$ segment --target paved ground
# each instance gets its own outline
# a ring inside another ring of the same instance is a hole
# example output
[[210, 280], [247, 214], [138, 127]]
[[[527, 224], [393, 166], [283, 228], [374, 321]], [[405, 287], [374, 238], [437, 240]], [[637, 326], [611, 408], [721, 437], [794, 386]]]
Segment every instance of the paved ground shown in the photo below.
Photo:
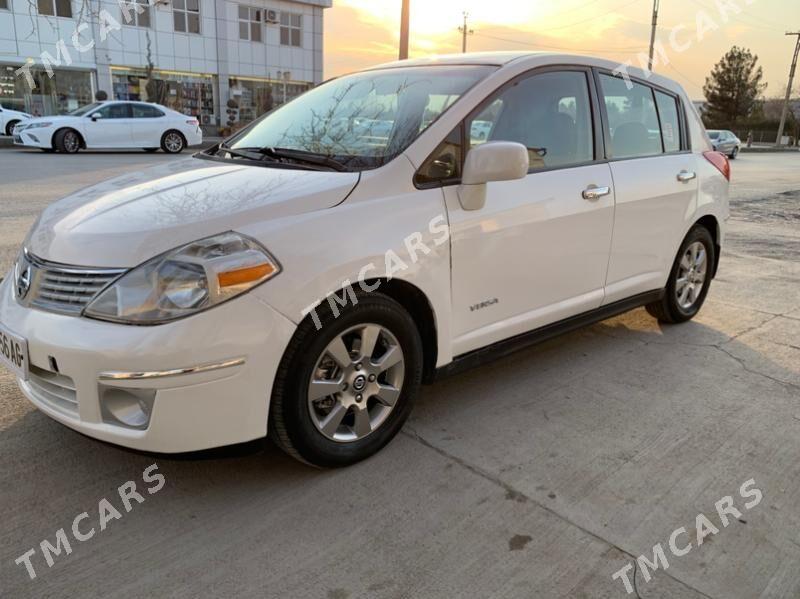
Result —
[[[684, 525], [693, 537], [696, 516], [703, 512], [720, 531], [682, 557], [668, 556], [670, 566], [647, 582], [639, 570], [636, 593], [645, 598], [800, 597], [800, 186], [800, 155], [750, 155], [736, 160], [731, 240], [705, 308], [693, 323], [661, 328], [640, 309], [425, 389], [405, 432], [375, 458], [345, 471], [316, 472], [256, 443], [179, 459], [133, 453], [87, 439], [49, 420], [26, 403], [7, 374], [0, 374], [0, 589], [2, 597], [278, 597], [331, 599], [417, 597], [625, 597], [623, 586], [610, 575], [660, 542], [666, 549], [671, 532]], [[0, 268], [5, 270], [40, 209], [54, 198], [104, 177], [174, 158], [140, 153], [58, 156], [10, 151], [0, 154]], [[48, 569], [37, 547], [85, 510], [91, 515], [80, 528], [98, 527], [98, 502], [105, 496], [121, 511], [115, 488], [129, 480], [141, 481], [142, 469], [155, 461], [166, 478], [166, 487], [85, 543], [76, 543]], [[729, 494], [743, 514], [723, 529], [713, 504]], [[760, 504], [745, 512], [739, 485], [752, 478], [764, 495]], [[32, 582], [13, 560], [35, 546], [38, 578]]]

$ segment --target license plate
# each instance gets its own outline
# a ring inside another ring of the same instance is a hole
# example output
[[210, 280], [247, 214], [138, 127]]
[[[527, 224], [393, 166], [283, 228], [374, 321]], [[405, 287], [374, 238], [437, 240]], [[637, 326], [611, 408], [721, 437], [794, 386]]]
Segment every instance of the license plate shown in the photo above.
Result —
[[27, 380], [29, 367], [28, 360], [28, 349], [27, 340], [13, 333], [0, 323], [0, 362], [15, 374], [24, 380]]

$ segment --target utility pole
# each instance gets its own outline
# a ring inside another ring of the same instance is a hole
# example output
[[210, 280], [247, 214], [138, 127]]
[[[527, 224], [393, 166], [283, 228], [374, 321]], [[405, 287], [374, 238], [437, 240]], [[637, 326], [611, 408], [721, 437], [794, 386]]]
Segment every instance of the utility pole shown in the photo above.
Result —
[[659, 4], [660, 0], [654, 0], [653, 3], [652, 24], [649, 50], [648, 69], [651, 72], [653, 67], [654, 45], [656, 36], [657, 23], [658, 19]]
[[410, 12], [410, 0], [402, 0], [400, 36], [399, 59], [404, 60], [408, 58], [409, 42]]
[[797, 40], [792, 61], [785, 99], [777, 137], [776, 143], [777, 147], [781, 145], [785, 124], [788, 113], [792, 90], [793, 82], [796, 70], [798, 60], [798, 56], [800, 53], [800, 31], [794, 32], [787, 32], [786, 36], [797, 36]]
[[462, 53], [466, 53], [467, 41], [467, 34], [473, 34], [474, 30], [468, 28], [467, 22], [468, 22], [469, 13], [465, 11], [463, 14], [463, 25], [457, 29], [462, 33]]

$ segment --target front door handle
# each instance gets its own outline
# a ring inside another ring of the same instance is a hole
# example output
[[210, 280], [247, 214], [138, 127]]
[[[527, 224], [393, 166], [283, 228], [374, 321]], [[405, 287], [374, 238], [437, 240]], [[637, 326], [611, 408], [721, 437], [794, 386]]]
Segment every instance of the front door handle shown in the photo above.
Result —
[[596, 200], [611, 193], [611, 188], [608, 186], [599, 187], [595, 185], [591, 185], [582, 192], [582, 197], [587, 200]]
[[696, 178], [696, 173], [684, 170], [681, 170], [677, 176], [677, 180], [681, 182], [686, 183]]

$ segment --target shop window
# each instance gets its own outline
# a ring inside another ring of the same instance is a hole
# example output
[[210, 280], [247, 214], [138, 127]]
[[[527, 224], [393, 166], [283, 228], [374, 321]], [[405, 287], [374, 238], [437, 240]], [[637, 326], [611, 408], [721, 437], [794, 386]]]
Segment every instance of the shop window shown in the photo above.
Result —
[[148, 28], [151, 26], [150, 4], [148, 0], [120, 0], [128, 5], [122, 11], [123, 23], [132, 26]]
[[184, 32], [196, 34], [200, 34], [200, 15], [199, 0], [173, 0], [174, 31], [179, 32]]
[[71, 0], [37, 0], [38, 13], [42, 15], [55, 16], [69, 18], [73, 17], [72, 16]]
[[238, 9], [239, 29], [239, 36], [241, 40], [245, 40], [257, 42], [262, 42], [262, 11], [257, 8], [239, 5]]
[[280, 17], [280, 41], [281, 45], [285, 45], [297, 47], [301, 47], [302, 15], [299, 14], [282, 11]]
[[8, 1], [6, 0], [0, 0], [0, 9], [8, 9]]

